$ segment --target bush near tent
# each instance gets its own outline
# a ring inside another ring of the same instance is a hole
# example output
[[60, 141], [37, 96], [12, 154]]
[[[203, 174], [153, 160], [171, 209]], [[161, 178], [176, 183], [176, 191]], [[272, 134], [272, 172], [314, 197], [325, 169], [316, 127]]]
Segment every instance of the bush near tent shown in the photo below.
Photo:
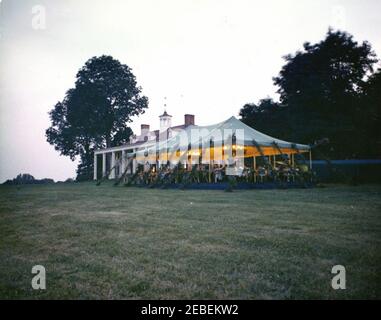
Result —
[[379, 183], [381, 180], [381, 160], [375, 159], [371, 160], [331, 160], [329, 166], [326, 161], [320, 160], [312, 161], [314, 170], [320, 182], [345, 183], [353, 184], [364, 183]]

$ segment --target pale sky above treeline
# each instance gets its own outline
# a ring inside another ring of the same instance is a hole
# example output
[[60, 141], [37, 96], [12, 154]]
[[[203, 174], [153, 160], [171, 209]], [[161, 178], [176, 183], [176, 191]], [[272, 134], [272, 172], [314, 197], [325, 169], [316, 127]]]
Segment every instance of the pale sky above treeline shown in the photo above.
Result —
[[[304, 42], [314, 43], [323, 39], [329, 27], [347, 31], [353, 35], [356, 41], [369, 41], [377, 54], [381, 57], [381, 1], [375, 0], [319, 0], [269, 0], [265, 1], [241, 0], [138, 0], [131, 1], [107, 0], [2, 0], [0, 6], [0, 183], [21, 173], [29, 173], [38, 178], [50, 178], [62, 180], [75, 176], [76, 163], [61, 155], [46, 142], [45, 129], [50, 125], [48, 113], [74, 84], [76, 72], [91, 57], [105, 54], [110, 55], [131, 67], [143, 92], [149, 99], [149, 109], [132, 123], [133, 130], [139, 134], [141, 122], [149, 124], [153, 130], [159, 127], [158, 115], [162, 113], [165, 96], [168, 111], [173, 117], [173, 124], [181, 124], [185, 113], [196, 114], [196, 124], [210, 124], [220, 122], [233, 115], [238, 116], [239, 109], [246, 103], [255, 102], [268, 96], [278, 99], [272, 78], [277, 75], [284, 63], [283, 56], [301, 49]], [[34, 9], [36, 5], [42, 6], [46, 11], [45, 28], [39, 29], [33, 25]]]

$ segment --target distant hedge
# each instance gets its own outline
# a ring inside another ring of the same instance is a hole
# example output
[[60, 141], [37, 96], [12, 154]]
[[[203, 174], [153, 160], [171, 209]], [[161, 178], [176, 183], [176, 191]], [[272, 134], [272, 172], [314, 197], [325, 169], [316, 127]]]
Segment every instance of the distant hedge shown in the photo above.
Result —
[[319, 181], [324, 182], [335, 182], [355, 184], [360, 183], [381, 183], [381, 160], [332, 160], [329, 162], [322, 160], [317, 160], [312, 162], [313, 170], [316, 174]]
[[11, 180], [8, 180], [2, 184], [7, 185], [16, 185], [35, 184], [47, 184], [54, 183], [54, 180], [52, 179], [47, 178], [41, 179], [35, 179], [32, 175], [28, 174], [18, 174], [17, 177]]

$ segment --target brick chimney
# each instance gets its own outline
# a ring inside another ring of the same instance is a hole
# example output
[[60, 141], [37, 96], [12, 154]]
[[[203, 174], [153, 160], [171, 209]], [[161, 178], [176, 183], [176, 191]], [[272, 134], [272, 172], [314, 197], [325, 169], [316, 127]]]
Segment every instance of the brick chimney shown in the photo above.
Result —
[[195, 125], [195, 121], [194, 120], [195, 116], [191, 114], [185, 114], [184, 117], [184, 124], [186, 127], [190, 125]]
[[145, 124], [141, 124], [141, 136], [143, 136], [143, 137], [148, 135], [150, 129], [150, 125]]

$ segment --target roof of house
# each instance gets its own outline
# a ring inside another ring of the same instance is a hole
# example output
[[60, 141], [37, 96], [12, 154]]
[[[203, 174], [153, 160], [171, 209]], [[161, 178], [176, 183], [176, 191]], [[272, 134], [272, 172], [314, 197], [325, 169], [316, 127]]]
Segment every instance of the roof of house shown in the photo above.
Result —
[[[144, 145], [145, 149], [150, 148], [163, 149], [174, 151], [180, 149], [188, 149], [188, 144], [198, 144], [201, 138], [202, 143], [206, 143], [212, 141], [219, 142], [221, 146], [223, 142], [226, 138], [225, 133], [230, 131], [232, 135], [238, 133], [241, 135], [236, 137], [245, 145], [273, 146], [275, 144], [282, 148], [297, 148], [298, 150], [305, 151], [310, 150], [310, 145], [298, 144], [278, 139], [262, 133], [248, 126], [233, 116], [222, 122], [213, 125], [205, 126], [196, 126], [192, 125], [188, 126], [184, 129], [188, 138], [186, 145], [181, 145], [176, 136], [160, 142], [159, 145]], [[192, 135], [192, 129], [199, 129], [199, 135]], [[197, 142], [192, 140], [197, 139]]]
[[[142, 140], [133, 143], [121, 144], [123, 145], [113, 147], [97, 149], [96, 148], [95, 153], [102, 151], [117, 151], [121, 149], [125, 149], [127, 147], [137, 147], [141, 145], [147, 145], [147, 141]], [[152, 133], [156, 136], [155, 142], [160, 140], [160, 135], [166, 132], [166, 133], [170, 130], [174, 130], [185, 129], [187, 126], [183, 124], [181, 125], [173, 126], [168, 128], [166, 131], [160, 132], [160, 130], [154, 130], [149, 132]], [[166, 114], [166, 112], [163, 113]], [[196, 127], [195, 124], [194, 127]]]
[[165, 110], [163, 114], [158, 117], [166, 117], [164, 116], [169, 117], [173, 117], [167, 113], [166, 110]]
[[[172, 127], [169, 129], [184, 129], [186, 134], [188, 137], [188, 141], [192, 143], [193, 136], [191, 131], [196, 128], [200, 130], [201, 137], [196, 137], [197, 139], [201, 138], [204, 141], [210, 141], [211, 139], [215, 142], [225, 139], [224, 134], [221, 134], [221, 130], [230, 130], [234, 135], [237, 130], [241, 130], [242, 134], [240, 138], [245, 145], [250, 145], [257, 144], [261, 146], [271, 146], [275, 143], [281, 148], [287, 148], [294, 147], [303, 151], [310, 150], [310, 146], [286, 141], [275, 138], [262, 133], [248, 126], [233, 116], [232, 117], [222, 122], [213, 125], [205, 126], [199, 126], [191, 125], [187, 126], [183, 125]], [[126, 149], [126, 147], [133, 147], [144, 146], [145, 149], [150, 148], [164, 148], [168, 150], [176, 150], [180, 147], [188, 148], [188, 143], [183, 146], [179, 146], [179, 142], [177, 137], [166, 138], [157, 145], [157, 141], [160, 134], [157, 129], [155, 132], [156, 138], [154, 141], [142, 141], [132, 144], [128, 144], [118, 147], [96, 150], [95, 153], [107, 150], [111, 150]]]

